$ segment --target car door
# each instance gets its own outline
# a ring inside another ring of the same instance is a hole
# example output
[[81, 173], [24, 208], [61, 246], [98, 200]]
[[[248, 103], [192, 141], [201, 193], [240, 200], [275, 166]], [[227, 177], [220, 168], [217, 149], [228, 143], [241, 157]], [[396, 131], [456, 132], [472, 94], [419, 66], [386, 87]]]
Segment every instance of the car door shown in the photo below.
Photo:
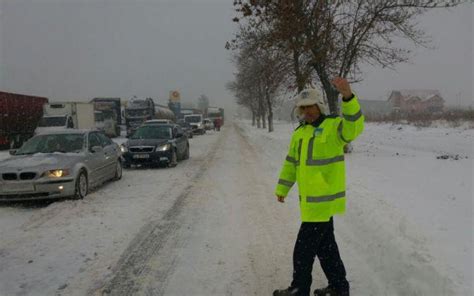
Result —
[[[88, 164], [91, 171], [89, 176], [89, 180], [93, 185], [100, 183], [104, 180], [105, 176], [105, 172], [106, 163], [104, 150], [102, 146], [102, 142], [99, 137], [97, 132], [93, 132], [88, 134]], [[92, 147], [98, 146], [102, 148], [100, 151], [93, 152]]]
[[109, 138], [104, 134], [102, 133], [97, 133], [101, 141], [103, 149], [104, 149], [105, 163], [106, 167], [104, 168], [105, 172], [104, 173], [106, 178], [109, 179], [115, 175], [116, 168], [116, 164], [118, 157], [118, 145], [117, 145]]

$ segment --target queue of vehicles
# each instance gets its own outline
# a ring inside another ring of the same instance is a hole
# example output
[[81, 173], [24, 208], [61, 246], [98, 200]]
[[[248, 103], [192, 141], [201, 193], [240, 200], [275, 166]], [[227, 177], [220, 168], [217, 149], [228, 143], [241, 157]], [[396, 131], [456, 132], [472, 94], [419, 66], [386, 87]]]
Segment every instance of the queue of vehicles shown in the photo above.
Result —
[[[119, 180], [122, 176], [122, 167], [152, 165], [174, 167], [182, 160], [188, 159], [190, 154], [189, 138], [196, 134], [203, 134], [209, 127], [209, 119], [203, 118], [203, 114], [189, 114], [177, 120], [172, 111], [163, 106], [155, 105], [152, 100], [134, 98], [124, 111], [120, 113], [120, 98], [95, 98], [90, 103], [82, 102], [48, 102], [48, 98], [25, 96], [0, 92], [0, 146], [10, 148], [11, 157], [0, 162], [0, 201], [20, 201], [44, 199], [56, 199], [66, 197], [83, 198], [90, 190], [110, 180]], [[127, 141], [120, 146], [109, 138], [120, 135], [120, 126], [123, 113], [127, 130]], [[110, 121], [106, 126], [105, 121]]]

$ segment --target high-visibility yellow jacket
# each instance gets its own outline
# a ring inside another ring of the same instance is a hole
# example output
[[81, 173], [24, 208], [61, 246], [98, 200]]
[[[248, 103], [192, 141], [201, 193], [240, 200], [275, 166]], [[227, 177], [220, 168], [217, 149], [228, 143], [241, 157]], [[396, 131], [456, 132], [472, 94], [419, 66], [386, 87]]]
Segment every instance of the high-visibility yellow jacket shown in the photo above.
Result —
[[354, 140], [363, 131], [364, 120], [357, 97], [355, 96], [350, 100], [342, 103], [342, 118], [338, 116], [326, 116], [318, 127], [311, 124], [303, 124], [296, 129], [292, 136], [288, 154], [283, 165], [275, 192], [276, 195], [286, 197], [289, 191], [296, 181], [298, 185], [301, 215], [302, 222], [319, 222], [328, 221], [333, 215], [344, 213], [346, 200], [345, 181], [344, 145]]

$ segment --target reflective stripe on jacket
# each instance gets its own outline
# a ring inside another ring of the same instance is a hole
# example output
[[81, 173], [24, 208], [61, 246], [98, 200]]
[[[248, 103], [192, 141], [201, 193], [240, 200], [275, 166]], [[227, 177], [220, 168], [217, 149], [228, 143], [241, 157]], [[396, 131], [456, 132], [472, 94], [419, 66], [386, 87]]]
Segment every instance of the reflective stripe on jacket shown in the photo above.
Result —
[[302, 222], [318, 222], [327, 221], [335, 214], [341, 214], [345, 212], [346, 195], [345, 190], [345, 168], [343, 146], [355, 139], [363, 130], [364, 119], [356, 96], [349, 101], [342, 103], [342, 117], [328, 116], [317, 128], [310, 124], [305, 124], [296, 129], [292, 136], [288, 153], [282, 167], [278, 183], [276, 187], [275, 194], [279, 196], [286, 196], [295, 182], [298, 184], [301, 214]]

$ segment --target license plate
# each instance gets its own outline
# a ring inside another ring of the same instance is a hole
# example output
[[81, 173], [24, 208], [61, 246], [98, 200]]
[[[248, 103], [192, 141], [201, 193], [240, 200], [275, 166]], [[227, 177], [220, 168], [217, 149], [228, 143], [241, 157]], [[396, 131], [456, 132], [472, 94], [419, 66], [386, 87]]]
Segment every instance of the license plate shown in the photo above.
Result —
[[16, 184], [4, 184], [0, 187], [2, 187], [1, 191], [10, 193], [25, 192], [29, 192], [34, 191], [34, 187], [33, 184], [25, 184], [20, 183]]
[[134, 157], [132, 158], [139, 159], [146, 159], [150, 157], [150, 155], [148, 154], [137, 154], [132, 156]]

